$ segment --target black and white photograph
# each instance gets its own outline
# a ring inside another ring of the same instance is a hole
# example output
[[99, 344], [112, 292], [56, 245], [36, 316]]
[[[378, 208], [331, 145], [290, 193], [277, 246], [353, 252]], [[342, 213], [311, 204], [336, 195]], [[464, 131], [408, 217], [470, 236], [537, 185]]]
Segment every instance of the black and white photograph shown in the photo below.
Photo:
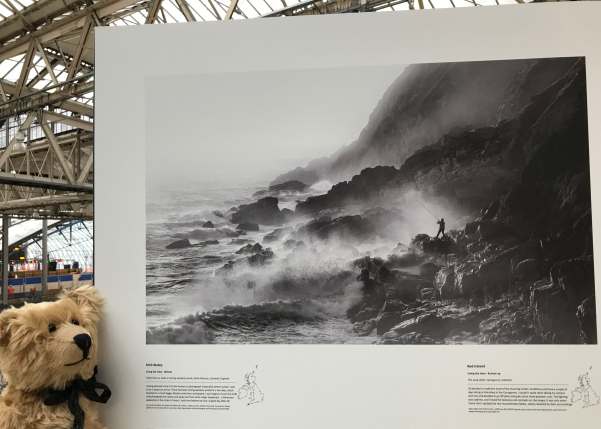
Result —
[[357, 344], [390, 345], [417, 344], [588, 344], [597, 342], [587, 110], [586, 61], [583, 56], [314, 69], [278, 70], [150, 77], [145, 80], [146, 174], [146, 344]]

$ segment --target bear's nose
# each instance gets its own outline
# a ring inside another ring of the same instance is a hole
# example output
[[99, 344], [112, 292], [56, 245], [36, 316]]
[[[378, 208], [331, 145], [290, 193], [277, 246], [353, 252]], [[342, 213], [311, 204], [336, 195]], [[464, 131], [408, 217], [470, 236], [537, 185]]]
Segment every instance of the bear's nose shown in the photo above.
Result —
[[82, 351], [85, 359], [88, 355], [92, 344], [92, 340], [90, 336], [87, 334], [79, 334], [73, 337], [74, 344], [75, 343]]

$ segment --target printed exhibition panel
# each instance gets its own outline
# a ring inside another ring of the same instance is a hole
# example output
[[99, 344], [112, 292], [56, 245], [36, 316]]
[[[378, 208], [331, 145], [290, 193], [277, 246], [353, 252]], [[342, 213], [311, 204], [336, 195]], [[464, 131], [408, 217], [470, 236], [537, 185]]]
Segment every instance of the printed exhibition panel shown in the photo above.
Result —
[[597, 336], [594, 238], [598, 232], [599, 151], [596, 147], [601, 81], [601, 53], [594, 47], [601, 4], [557, 4], [408, 13], [364, 14], [103, 30], [97, 36], [96, 157], [96, 239], [97, 285], [108, 298], [108, 317], [104, 326], [105, 372], [115, 386], [115, 398], [107, 417], [114, 427], [165, 429], [252, 427], [416, 427], [465, 426], [592, 427], [601, 415], [601, 357]]

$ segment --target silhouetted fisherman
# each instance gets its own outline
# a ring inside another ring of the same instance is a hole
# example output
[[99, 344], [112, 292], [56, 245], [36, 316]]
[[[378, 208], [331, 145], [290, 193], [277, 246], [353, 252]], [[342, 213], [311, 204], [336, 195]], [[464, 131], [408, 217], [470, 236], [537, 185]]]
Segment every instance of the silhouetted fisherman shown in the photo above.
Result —
[[439, 229], [437, 234], [436, 237], [437, 239], [442, 233], [442, 238], [446, 237], [445, 236], [445, 223], [444, 218], [442, 218], [436, 223], [439, 225]]

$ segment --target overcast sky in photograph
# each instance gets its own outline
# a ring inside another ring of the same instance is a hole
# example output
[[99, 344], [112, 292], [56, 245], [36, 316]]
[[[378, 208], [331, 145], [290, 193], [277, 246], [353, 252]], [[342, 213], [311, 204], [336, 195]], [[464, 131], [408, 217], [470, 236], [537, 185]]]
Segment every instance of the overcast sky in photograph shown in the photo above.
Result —
[[248, 183], [268, 182], [276, 176], [316, 158], [329, 155], [356, 139], [368, 120], [370, 114], [388, 87], [403, 70], [403, 65], [338, 69], [210, 74], [201, 75], [151, 78], [146, 81], [147, 183], [151, 189], [168, 188], [184, 184], [238, 185]]

